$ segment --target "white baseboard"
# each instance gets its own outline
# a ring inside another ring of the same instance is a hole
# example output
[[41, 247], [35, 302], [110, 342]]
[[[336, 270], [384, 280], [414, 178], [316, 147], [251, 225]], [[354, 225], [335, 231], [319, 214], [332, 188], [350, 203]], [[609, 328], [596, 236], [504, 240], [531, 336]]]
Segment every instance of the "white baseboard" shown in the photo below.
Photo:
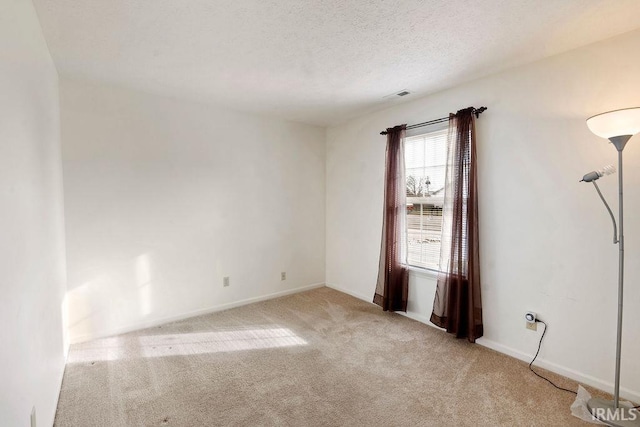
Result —
[[208, 314], [276, 298], [306, 291], [326, 286], [323, 282], [313, 284], [283, 291], [276, 292], [260, 296], [195, 310], [189, 312], [172, 315], [150, 320], [144, 320], [133, 324], [107, 331], [79, 335], [74, 337], [70, 337], [71, 344], [74, 344], [115, 335], [117, 335], [157, 326], [167, 323], [178, 321], [202, 315]]
[[[613, 393], [613, 384], [607, 381], [602, 380], [566, 367], [546, 360], [537, 358], [535, 365], [578, 382], [609, 393]], [[528, 363], [533, 359], [534, 355], [523, 352], [485, 338], [480, 338], [475, 342], [482, 346], [510, 356]], [[429, 318], [423, 315], [412, 312], [403, 313], [399, 312], [397, 313], [440, 330], [443, 330], [430, 322]], [[621, 387], [620, 392], [620, 397], [636, 402], [640, 402], [640, 392]], [[365, 297], [362, 295], [333, 284], [326, 284], [327, 287], [337, 290], [367, 302], [371, 301], [372, 297]]]
[[345, 288], [343, 288], [337, 285], [333, 284], [326, 283], [325, 286], [330, 288], [341, 292], [347, 294], [364, 301], [373, 304], [372, 299], [373, 301], [373, 294], [366, 296], [361, 294], [355, 293]]
[[409, 318], [425, 324], [441, 331], [445, 331], [445, 329], [439, 327], [432, 323], [429, 318], [423, 315], [413, 312], [407, 311], [406, 313], [400, 312], [397, 313], [399, 314]]
[[57, 383], [58, 385], [57, 390], [58, 388], [58, 392], [56, 396], [53, 417], [53, 419], [51, 419], [51, 423], [45, 423], [45, 425], [54, 425], [56, 414], [57, 416], [57, 410], [60, 396], [62, 388], [62, 383], [64, 379], [65, 369], [66, 371], [66, 366], [68, 351], [67, 352], [63, 354], [64, 358], [64, 363], [62, 367], [62, 371], [59, 377], [59, 379]]

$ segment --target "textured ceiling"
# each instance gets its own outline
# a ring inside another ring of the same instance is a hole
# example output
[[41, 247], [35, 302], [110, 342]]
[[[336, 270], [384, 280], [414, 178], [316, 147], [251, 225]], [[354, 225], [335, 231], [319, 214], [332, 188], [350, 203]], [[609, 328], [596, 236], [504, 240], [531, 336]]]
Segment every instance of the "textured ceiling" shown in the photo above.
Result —
[[629, 31], [640, 27], [640, 0], [630, 0], [237, 0], [33, 0], [54, 60], [61, 75], [100, 80], [168, 95], [196, 99], [239, 110], [262, 113], [319, 125], [330, 125], [401, 101], [384, 100], [384, 96], [406, 88], [412, 92], [404, 101], [511, 67], [526, 63]]

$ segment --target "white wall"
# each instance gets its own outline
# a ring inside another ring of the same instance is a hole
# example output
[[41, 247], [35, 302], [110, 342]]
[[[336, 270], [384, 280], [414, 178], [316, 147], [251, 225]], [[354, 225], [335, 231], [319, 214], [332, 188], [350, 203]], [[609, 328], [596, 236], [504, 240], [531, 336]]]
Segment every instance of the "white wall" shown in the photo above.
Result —
[[[600, 388], [611, 390], [614, 373], [617, 279], [617, 246], [613, 246], [611, 221], [591, 185], [577, 182], [584, 173], [617, 160], [616, 149], [589, 132], [584, 119], [596, 113], [624, 107], [640, 106], [640, 57], [640, 31], [628, 34], [407, 103], [348, 122], [327, 131], [327, 284], [371, 301], [376, 281], [382, 212], [385, 139], [378, 133], [389, 125], [417, 123], [442, 116], [468, 106], [485, 106], [489, 108], [478, 121], [481, 258], [485, 333], [480, 343], [526, 360], [534, 355], [541, 330], [536, 333], [526, 330], [522, 316], [531, 309], [550, 325], [540, 357], [544, 366]], [[623, 394], [640, 399], [640, 327], [640, 221], [640, 137], [633, 138], [625, 149], [627, 285], [626, 289], [622, 375]], [[409, 315], [425, 320], [431, 312], [435, 280], [411, 274]], [[600, 181], [603, 192], [616, 207], [616, 178], [609, 177]]]
[[[73, 342], [115, 333], [230, 306], [258, 298], [324, 283], [325, 257], [325, 169], [325, 129], [215, 108], [211, 106], [65, 78], [61, 82], [63, 153], [67, 239], [70, 338]], [[222, 287], [223, 276], [230, 276], [230, 287]], [[287, 281], [280, 281], [280, 271], [287, 271]]]
[[3, 426], [28, 426], [31, 410], [35, 406], [38, 425], [52, 425], [64, 368], [65, 348], [63, 342], [62, 307], [65, 289], [64, 231], [58, 96], [58, 77], [42, 34], [36, 13], [30, 1], [18, 0], [0, 1], [0, 323], [0, 421]]

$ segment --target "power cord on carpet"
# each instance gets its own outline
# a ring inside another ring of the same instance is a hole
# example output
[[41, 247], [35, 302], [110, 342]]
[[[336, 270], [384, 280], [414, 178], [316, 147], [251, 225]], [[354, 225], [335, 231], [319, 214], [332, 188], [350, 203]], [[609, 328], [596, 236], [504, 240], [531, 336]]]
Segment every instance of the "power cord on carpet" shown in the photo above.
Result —
[[[547, 378], [539, 374], [533, 370], [532, 366], [536, 359], [540, 351], [543, 339], [547, 330], [548, 326], [544, 321], [537, 319], [534, 321], [540, 323], [544, 324], [544, 329], [541, 337], [539, 343], [537, 351], [533, 359], [529, 365], [529, 369], [537, 376], [543, 379], [548, 382], [556, 388], [563, 391], [571, 393], [577, 396], [577, 392], [561, 387], [557, 385]], [[640, 405], [630, 408], [633, 409], [640, 409]]]
[[559, 386], [547, 378], [541, 375], [534, 370], [532, 366], [539, 354], [544, 336], [545, 336], [548, 326], [544, 321], [537, 319], [534, 321], [540, 323], [544, 324], [544, 329], [541, 337], [539, 343], [537, 351], [533, 359], [529, 365], [529, 369], [538, 377], [543, 379], [548, 382], [556, 388], [563, 391], [571, 393], [577, 396], [577, 392]]

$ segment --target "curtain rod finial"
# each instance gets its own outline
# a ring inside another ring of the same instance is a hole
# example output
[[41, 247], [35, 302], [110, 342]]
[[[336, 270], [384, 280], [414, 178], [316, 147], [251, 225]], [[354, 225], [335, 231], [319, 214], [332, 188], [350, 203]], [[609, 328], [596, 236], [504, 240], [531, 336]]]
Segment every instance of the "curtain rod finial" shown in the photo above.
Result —
[[482, 107], [475, 109], [474, 107], [474, 113], [477, 119], [478, 117], [479, 119], [479, 115], [483, 112], [487, 110], [487, 107], [483, 106]]

